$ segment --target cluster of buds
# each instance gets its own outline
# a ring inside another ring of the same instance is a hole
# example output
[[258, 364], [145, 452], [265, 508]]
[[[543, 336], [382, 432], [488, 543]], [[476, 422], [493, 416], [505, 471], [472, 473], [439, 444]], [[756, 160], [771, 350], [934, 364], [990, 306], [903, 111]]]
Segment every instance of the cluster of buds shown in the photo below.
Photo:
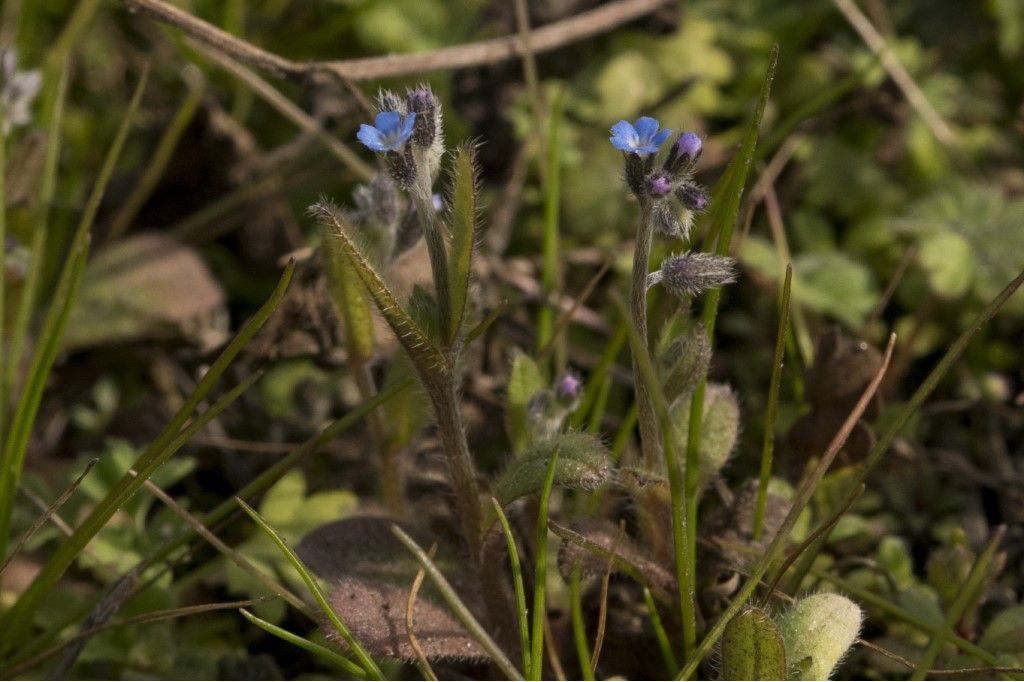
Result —
[[444, 149], [441, 127], [441, 107], [436, 96], [428, 85], [423, 84], [408, 90], [404, 99], [389, 90], [382, 90], [377, 97], [378, 112], [373, 125], [362, 124], [356, 137], [368, 148], [385, 156], [389, 174], [402, 189], [429, 189], [437, 175]]
[[[709, 202], [706, 190], [693, 179], [703, 146], [700, 136], [693, 132], [683, 132], [675, 140], [660, 166], [656, 166], [656, 155], [660, 147], [673, 134], [671, 129], [661, 129], [658, 120], [642, 116], [633, 123], [623, 120], [611, 127], [610, 143], [624, 153], [625, 183], [645, 208], [646, 223], [644, 227], [670, 238], [688, 239], [695, 215], [707, 208]], [[703, 253], [689, 252], [667, 258], [660, 269], [648, 275], [648, 287], [661, 283], [672, 293], [682, 298], [689, 298], [735, 280], [734, 259]]]

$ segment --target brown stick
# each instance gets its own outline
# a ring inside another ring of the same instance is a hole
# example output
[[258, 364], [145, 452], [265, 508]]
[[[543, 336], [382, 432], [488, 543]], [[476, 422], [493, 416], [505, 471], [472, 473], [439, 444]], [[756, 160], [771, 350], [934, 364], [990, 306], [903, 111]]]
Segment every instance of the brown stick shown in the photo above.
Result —
[[175, 26], [194, 38], [243, 61], [270, 72], [281, 78], [298, 79], [324, 73], [349, 81], [361, 81], [496, 63], [522, 56], [529, 51], [537, 55], [605, 32], [670, 4], [671, 0], [620, 0], [532, 31], [527, 45], [518, 34], [424, 52], [347, 60], [312, 62], [296, 62], [264, 50], [234, 36], [162, 0], [123, 0], [131, 12], [142, 12], [159, 21]]

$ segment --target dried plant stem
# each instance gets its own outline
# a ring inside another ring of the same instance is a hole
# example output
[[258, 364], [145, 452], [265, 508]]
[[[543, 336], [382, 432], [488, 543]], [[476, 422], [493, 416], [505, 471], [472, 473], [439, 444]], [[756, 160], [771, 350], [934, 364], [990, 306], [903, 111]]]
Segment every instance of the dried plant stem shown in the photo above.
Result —
[[[415, 653], [421, 670], [428, 679], [434, 682], [438, 680], [422, 647], [418, 638], [415, 634], [414, 615], [415, 604], [423, 581], [426, 575], [426, 570], [421, 567], [415, 577], [408, 596], [405, 620], [409, 644]], [[428, 552], [428, 557], [432, 560], [437, 548], [436, 542]]]
[[519, 34], [439, 49], [434, 51], [350, 60], [305, 63], [292, 61], [261, 49], [222, 30], [162, 0], [124, 0], [128, 10], [143, 12], [159, 21], [175, 26], [195, 38], [242, 61], [255, 65], [279, 77], [297, 80], [319, 76], [329, 76], [344, 82], [370, 80], [496, 63], [515, 58], [528, 49], [535, 54], [549, 51], [600, 34], [666, 6], [672, 0], [620, 0], [543, 27], [531, 32], [526, 45]]
[[931, 104], [923, 92], [889, 46], [885, 39], [851, 0], [831, 0], [857, 32], [879, 60], [891, 78], [936, 138], [949, 149], [955, 147], [957, 141], [954, 132]]
[[[641, 199], [639, 220], [634, 251], [630, 296], [630, 313], [634, 327], [644, 350], [646, 350], [648, 341], [647, 306], [647, 280], [653, 231], [650, 222], [650, 206], [648, 201]], [[641, 371], [638, 360], [634, 351], [633, 367], [634, 371], [634, 388], [639, 422], [643, 460], [645, 467], [654, 468], [660, 459], [658, 423], [650, 393], [653, 388], [649, 386]]]

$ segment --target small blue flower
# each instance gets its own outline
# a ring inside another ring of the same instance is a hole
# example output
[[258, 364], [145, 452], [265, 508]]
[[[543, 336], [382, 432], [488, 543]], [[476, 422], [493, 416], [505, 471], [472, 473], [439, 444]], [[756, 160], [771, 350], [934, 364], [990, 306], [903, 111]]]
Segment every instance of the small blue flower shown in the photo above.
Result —
[[398, 111], [385, 111], [377, 114], [373, 126], [362, 123], [356, 137], [366, 146], [375, 152], [383, 152], [399, 150], [406, 144], [413, 134], [413, 128], [416, 117], [416, 113], [410, 113], [404, 117]]
[[655, 153], [663, 142], [673, 133], [670, 129], [659, 130], [660, 123], [652, 117], [640, 117], [633, 125], [624, 120], [618, 122], [611, 128], [612, 136], [609, 138], [614, 147], [628, 153], [644, 156]]

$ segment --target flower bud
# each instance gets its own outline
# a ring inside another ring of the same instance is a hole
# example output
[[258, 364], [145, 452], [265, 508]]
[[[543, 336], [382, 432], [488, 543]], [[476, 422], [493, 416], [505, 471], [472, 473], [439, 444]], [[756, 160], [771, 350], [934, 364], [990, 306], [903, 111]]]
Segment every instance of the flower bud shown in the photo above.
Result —
[[681, 219], [678, 208], [671, 202], [666, 201], [662, 202], [655, 202], [651, 207], [649, 220], [653, 229], [667, 237], [685, 239], [688, 235], [692, 222], [692, 214], [688, 213]]
[[408, 111], [417, 115], [413, 130], [413, 140], [416, 145], [425, 148], [430, 147], [437, 136], [438, 129], [440, 125], [440, 109], [438, 100], [428, 85], [422, 85], [407, 92], [407, 103]]
[[385, 156], [386, 168], [391, 178], [404, 190], [409, 190], [416, 185], [417, 169], [411, 145], [405, 145], [401, 151], [388, 151]]
[[691, 211], [700, 212], [707, 208], [709, 201], [706, 193], [700, 186], [692, 183], [687, 183], [676, 189], [676, 197], [684, 207]]
[[700, 252], [688, 252], [668, 257], [663, 261], [661, 269], [648, 275], [648, 287], [659, 282], [671, 293], [681, 298], [697, 296], [709, 290], [734, 281], [736, 277], [735, 260], [729, 257]]
[[860, 630], [863, 614], [858, 605], [845, 597], [834, 593], [820, 593], [805, 598], [797, 602], [783, 614], [778, 623], [790, 668], [790, 679], [805, 680], [828, 680], [834, 670], [854, 642]]
[[668, 176], [663, 173], [657, 173], [647, 178], [647, 191], [650, 196], [656, 198], [661, 198], [669, 194], [672, 188], [671, 182]]
[[405, 102], [396, 94], [392, 91], [384, 89], [378, 91], [377, 100], [377, 110], [382, 112], [393, 111], [398, 112], [403, 115], [407, 113]]
[[583, 388], [583, 384], [580, 378], [574, 374], [570, 373], [566, 373], [558, 381], [556, 385], [556, 391], [561, 399], [574, 399], [579, 397]]
[[665, 170], [673, 175], [693, 168], [699, 158], [703, 147], [702, 140], [695, 132], [685, 132], [680, 135], [670, 150], [664, 165]]

